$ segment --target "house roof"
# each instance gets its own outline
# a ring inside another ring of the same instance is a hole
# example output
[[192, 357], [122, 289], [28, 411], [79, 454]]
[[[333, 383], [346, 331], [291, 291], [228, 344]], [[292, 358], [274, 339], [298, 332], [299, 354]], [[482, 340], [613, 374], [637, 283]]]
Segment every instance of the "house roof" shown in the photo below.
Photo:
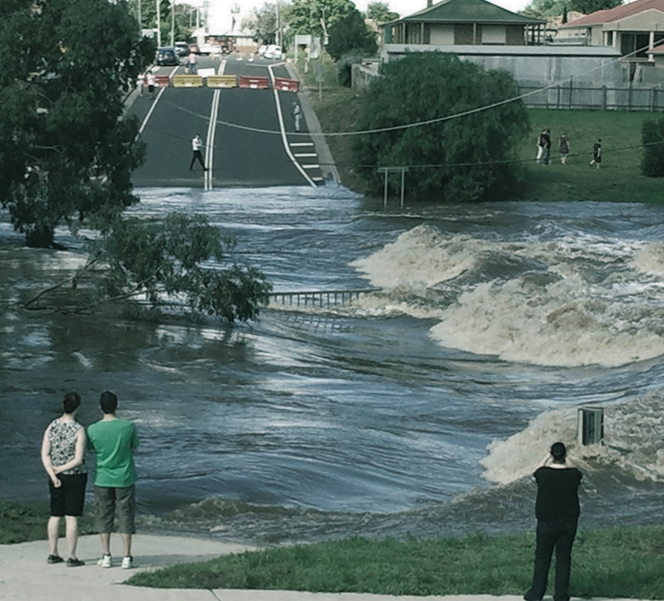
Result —
[[388, 25], [406, 22], [457, 23], [510, 24], [523, 25], [531, 25], [544, 24], [546, 21], [514, 13], [484, 0], [444, 0], [432, 6], [408, 16], [390, 23]]
[[620, 5], [614, 8], [605, 10], [601, 10], [571, 21], [564, 25], [560, 28], [577, 27], [581, 27], [609, 23], [621, 20], [643, 12], [647, 10], [656, 10], [664, 12], [664, 0], [637, 0], [628, 4]]
[[654, 47], [648, 51], [649, 53], [654, 54], [660, 55], [664, 55], [664, 44], [662, 44]]

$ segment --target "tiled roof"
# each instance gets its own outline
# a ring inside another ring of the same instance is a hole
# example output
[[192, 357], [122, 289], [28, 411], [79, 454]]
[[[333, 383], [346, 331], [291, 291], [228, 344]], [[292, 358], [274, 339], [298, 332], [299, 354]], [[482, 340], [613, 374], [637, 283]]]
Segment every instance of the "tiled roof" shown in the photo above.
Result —
[[522, 25], [532, 25], [545, 23], [545, 21], [512, 12], [495, 5], [485, 0], [444, 0], [436, 4], [392, 23], [411, 22], [470, 23], [513, 24]]
[[569, 22], [560, 28], [596, 25], [613, 22], [621, 20], [648, 10], [658, 10], [664, 13], [664, 0], [636, 0], [636, 1], [621, 5], [611, 9], [598, 11]]

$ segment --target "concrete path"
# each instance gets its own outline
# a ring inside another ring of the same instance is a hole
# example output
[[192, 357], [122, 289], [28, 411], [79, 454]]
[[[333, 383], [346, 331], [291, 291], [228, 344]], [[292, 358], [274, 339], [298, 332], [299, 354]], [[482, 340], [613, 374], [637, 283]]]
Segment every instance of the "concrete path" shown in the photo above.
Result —
[[[250, 548], [244, 546], [188, 537], [139, 534], [134, 539], [135, 567], [132, 571], [119, 568], [121, 557], [120, 539], [116, 536], [112, 539], [112, 551], [116, 552], [113, 568], [105, 569], [95, 565], [100, 555], [98, 536], [84, 536], [79, 539], [78, 557], [87, 563], [84, 567], [68, 568], [63, 564], [47, 565], [48, 549], [47, 541], [42, 541], [12, 545], [0, 545], [0, 600], [7, 601], [307, 601], [522, 601], [520, 596], [493, 597], [488, 595], [469, 595], [440, 597], [392, 596], [346, 593], [338, 594], [293, 592], [289, 591], [154, 589], [127, 586], [121, 584], [137, 571], [152, 570], [182, 562], [207, 560], [228, 553], [240, 553]], [[65, 555], [66, 543], [61, 539], [60, 553]]]

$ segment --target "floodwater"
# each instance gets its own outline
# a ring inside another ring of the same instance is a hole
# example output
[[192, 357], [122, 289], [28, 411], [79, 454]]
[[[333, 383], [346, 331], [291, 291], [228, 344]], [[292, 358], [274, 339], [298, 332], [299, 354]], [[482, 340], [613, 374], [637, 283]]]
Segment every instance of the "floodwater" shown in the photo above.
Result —
[[[39, 457], [41, 433], [58, 411], [64, 390], [77, 389], [85, 399], [81, 419], [86, 425], [99, 418], [98, 394], [108, 388], [119, 394], [121, 416], [137, 422], [142, 443], [137, 455], [141, 528], [202, 533], [249, 543], [308, 541], [352, 535], [433, 537], [481, 532], [518, 532], [534, 528], [534, 486], [528, 476], [554, 440], [564, 440], [583, 473], [582, 527], [659, 522], [664, 484], [663, 406], [664, 402], [664, 207], [631, 204], [551, 203], [500, 203], [469, 206], [415, 205], [402, 209], [331, 187], [215, 190], [143, 189], [135, 215], [156, 218], [174, 210], [202, 214], [239, 241], [229, 258], [261, 267], [278, 291], [378, 289], [349, 303], [332, 307], [273, 307], [262, 312], [260, 322], [229, 327], [210, 321], [201, 324], [128, 322], [101, 316], [68, 316], [21, 312], [14, 303], [67, 275], [82, 259], [80, 250], [56, 252], [25, 249], [4, 218], [0, 226], [0, 392], [0, 500], [41, 503], [48, 497]], [[605, 407], [605, 446], [580, 447], [575, 443], [578, 408], [589, 405]]]

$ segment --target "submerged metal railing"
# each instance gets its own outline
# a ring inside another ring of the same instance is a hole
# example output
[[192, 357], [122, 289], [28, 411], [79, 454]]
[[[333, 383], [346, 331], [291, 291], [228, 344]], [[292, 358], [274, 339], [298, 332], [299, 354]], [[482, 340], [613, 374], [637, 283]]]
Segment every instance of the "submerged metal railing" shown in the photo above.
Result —
[[343, 304], [358, 298], [363, 294], [375, 292], [379, 289], [373, 288], [368, 289], [338, 290], [312, 291], [280, 292], [274, 292], [270, 294], [270, 305], [275, 304], [279, 304], [285, 306], [323, 307]]

